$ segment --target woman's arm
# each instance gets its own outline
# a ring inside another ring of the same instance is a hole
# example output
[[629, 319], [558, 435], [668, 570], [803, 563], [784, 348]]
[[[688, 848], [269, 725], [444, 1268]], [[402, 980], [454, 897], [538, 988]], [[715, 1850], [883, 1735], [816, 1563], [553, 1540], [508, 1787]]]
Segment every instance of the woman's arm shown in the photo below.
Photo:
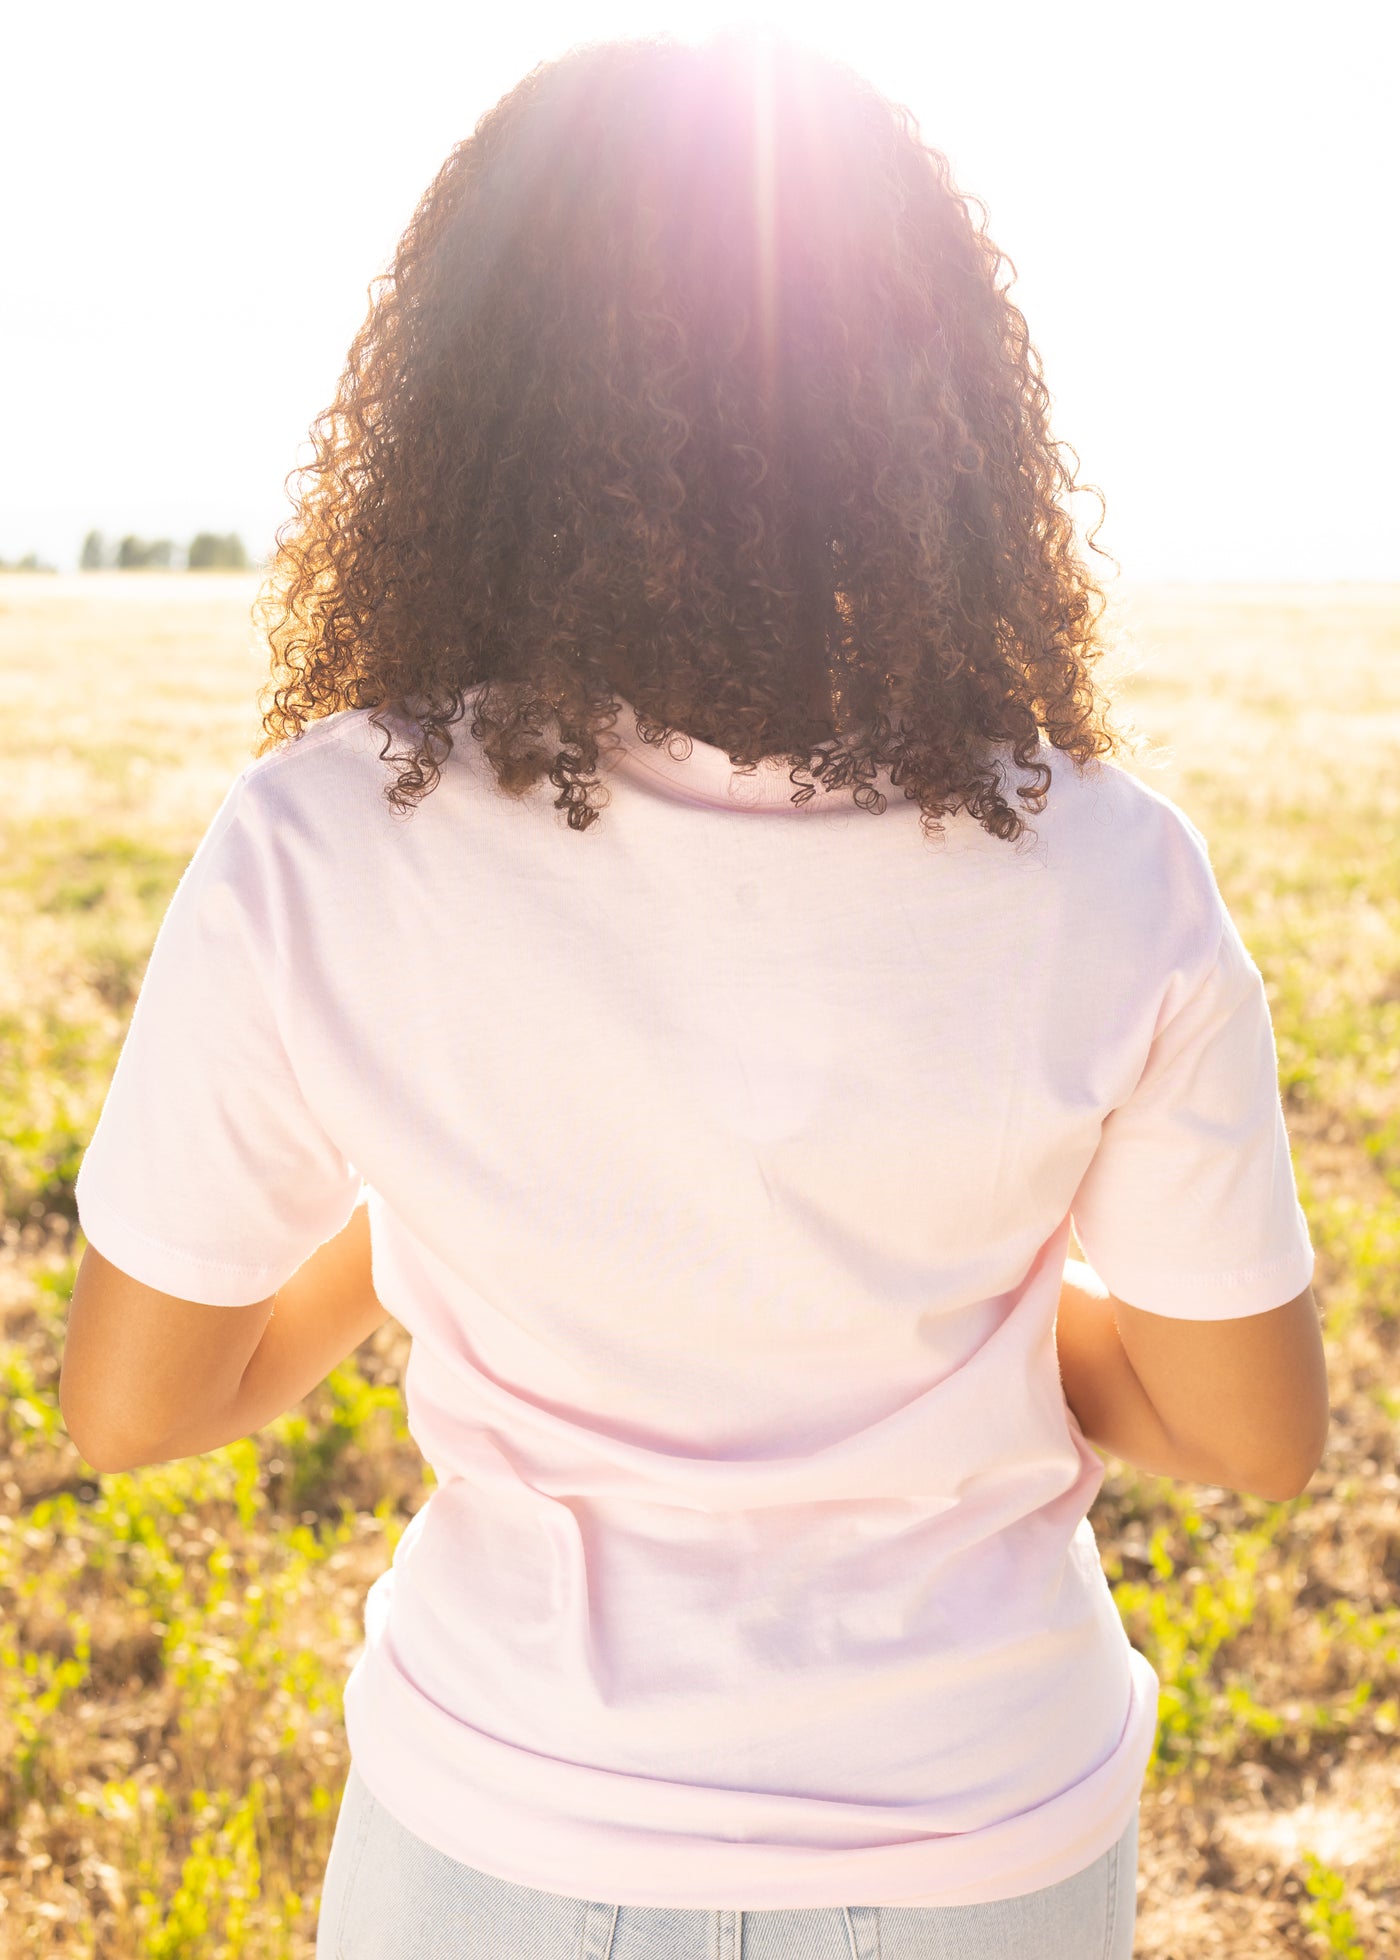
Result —
[[1121, 1340], [1109, 1290], [1087, 1262], [1066, 1259], [1056, 1326], [1056, 1343], [1065, 1398], [1088, 1442], [1149, 1473], [1226, 1487], [1234, 1487], [1221, 1465], [1175, 1442], [1133, 1368]]
[[1142, 1311], [1114, 1298], [1089, 1265], [1066, 1261], [1056, 1332], [1065, 1398], [1089, 1441], [1147, 1471], [1286, 1502], [1303, 1493], [1326, 1449], [1330, 1418], [1326, 1365], [1318, 1313], [1311, 1287], [1274, 1310], [1222, 1321], [1178, 1319]]
[[[176, 1371], [170, 1399], [180, 1394], [180, 1407], [158, 1442], [99, 1451], [100, 1460], [87, 1457], [100, 1472], [123, 1471], [205, 1453], [251, 1435], [294, 1407], [389, 1317], [372, 1288], [368, 1209], [362, 1199], [341, 1231], [315, 1251], [273, 1297], [270, 1317], [233, 1393], [201, 1405], [197, 1384], [180, 1393], [179, 1382], [198, 1384], [198, 1368]], [[179, 1315], [181, 1327], [190, 1325], [189, 1304], [153, 1295], [159, 1310]], [[227, 1312], [209, 1307], [207, 1314]]]

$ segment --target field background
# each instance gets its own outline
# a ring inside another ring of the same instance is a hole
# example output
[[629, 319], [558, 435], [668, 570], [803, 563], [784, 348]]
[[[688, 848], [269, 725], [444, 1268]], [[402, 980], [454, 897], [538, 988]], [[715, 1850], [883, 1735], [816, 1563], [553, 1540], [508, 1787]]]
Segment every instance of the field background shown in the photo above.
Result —
[[[126, 1475], [91, 1474], [64, 1432], [56, 1403], [63, 1330], [78, 1256], [72, 1180], [99, 1110], [159, 920], [188, 857], [259, 732], [255, 697], [266, 666], [248, 618], [255, 576], [99, 573], [0, 578], [0, 1485], [0, 1958], [102, 1955], [104, 1960], [310, 1960], [321, 1882], [347, 1763], [339, 1695], [360, 1640], [363, 1598], [431, 1484], [404, 1425], [399, 1385], [409, 1337], [391, 1320], [297, 1410], [246, 1441], [201, 1458]], [[1137, 1960], [1304, 1955], [1376, 1960], [1400, 1953], [1400, 1373], [1400, 588], [1141, 588], [1117, 597], [1125, 708], [1167, 754], [1140, 771], [1207, 834], [1222, 890], [1267, 983], [1300, 1193], [1313, 1233], [1335, 1415], [1327, 1458], [1304, 1497], [1281, 1505], [1139, 1475], [1113, 1460], [1092, 1518], [1124, 1622], [1163, 1680], [1158, 1746], [1142, 1808]]]

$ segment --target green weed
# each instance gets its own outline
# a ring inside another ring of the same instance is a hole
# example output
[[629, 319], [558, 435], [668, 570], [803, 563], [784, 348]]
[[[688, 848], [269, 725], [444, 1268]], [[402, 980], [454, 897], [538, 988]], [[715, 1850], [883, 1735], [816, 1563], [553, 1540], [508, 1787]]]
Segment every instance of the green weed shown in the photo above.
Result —
[[1300, 1917], [1305, 1927], [1325, 1940], [1327, 1960], [1368, 1960], [1365, 1951], [1357, 1937], [1353, 1914], [1342, 1906], [1346, 1888], [1344, 1879], [1310, 1852], [1304, 1854], [1305, 1884], [1312, 1902], [1301, 1909]]

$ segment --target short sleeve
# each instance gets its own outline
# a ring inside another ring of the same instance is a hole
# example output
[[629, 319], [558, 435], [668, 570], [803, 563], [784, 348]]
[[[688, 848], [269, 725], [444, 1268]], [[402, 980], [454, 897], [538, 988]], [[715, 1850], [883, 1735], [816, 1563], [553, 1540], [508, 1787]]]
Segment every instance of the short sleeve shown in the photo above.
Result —
[[1208, 1320], [1235, 1318], [1271, 1310], [1299, 1294], [1313, 1276], [1314, 1254], [1296, 1186], [1278, 1081], [1277, 1050], [1262, 976], [1217, 894], [1220, 923], [1217, 947], [1204, 972], [1155, 1034], [1143, 1071], [1128, 1099], [1110, 1112], [1071, 1207], [1072, 1223], [1086, 1258], [1113, 1294], [1132, 1306], [1173, 1318]]
[[230, 789], [183, 874], [159, 928], [99, 1120], [80, 1164], [74, 1196], [84, 1237], [110, 1262], [146, 1285], [202, 1303], [236, 1306], [266, 1298], [350, 1219], [362, 1181], [309, 1108], [280, 1032], [274, 1003], [275, 958], [270, 881], [242, 811], [247, 772]]

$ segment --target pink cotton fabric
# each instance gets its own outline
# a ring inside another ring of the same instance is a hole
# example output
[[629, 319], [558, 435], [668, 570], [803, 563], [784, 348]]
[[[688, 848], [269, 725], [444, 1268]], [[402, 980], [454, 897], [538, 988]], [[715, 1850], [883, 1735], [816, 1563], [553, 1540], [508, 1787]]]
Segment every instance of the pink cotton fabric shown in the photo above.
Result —
[[[1048, 1886], [1094, 1862], [1127, 1825], [1153, 1745], [1158, 1682], [1124, 1635], [1086, 1515], [1104, 1474], [1062, 1399], [1053, 1323], [1072, 1221], [1087, 1258], [1119, 1297], [1158, 1314], [1212, 1320], [1272, 1310], [1309, 1283], [1314, 1256], [1295, 1186], [1263, 981], [1221, 899], [1202, 834], [1169, 799], [1110, 762], [1079, 771], [1044, 743], [1054, 778], [1033, 838], [1008, 847], [961, 813], [931, 842], [901, 790], [874, 816], [837, 790], [794, 808], [786, 764], [743, 777], [716, 747], [648, 749], [625, 708], [603, 764], [612, 800], [594, 830], [571, 833], [547, 783], [517, 802], [500, 791], [464, 720], [439, 785], [406, 820], [382, 801], [389, 773], [367, 711], [344, 711], [239, 772], [166, 914], [76, 1192], [83, 1233], [112, 1262], [155, 1288], [229, 1306], [269, 1296], [368, 1195], [378, 1296], [413, 1336], [404, 1385], [411, 1430], [437, 1480], [369, 1594], [344, 1710], [352, 1758], [379, 1801], [438, 1850], [503, 1879], [574, 1897], [707, 1909], [980, 1903]], [[1028, 777], [1002, 752], [1008, 794]]]

